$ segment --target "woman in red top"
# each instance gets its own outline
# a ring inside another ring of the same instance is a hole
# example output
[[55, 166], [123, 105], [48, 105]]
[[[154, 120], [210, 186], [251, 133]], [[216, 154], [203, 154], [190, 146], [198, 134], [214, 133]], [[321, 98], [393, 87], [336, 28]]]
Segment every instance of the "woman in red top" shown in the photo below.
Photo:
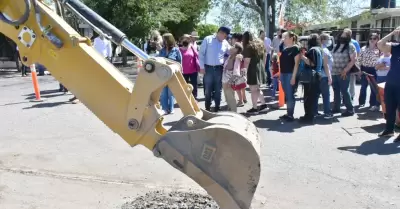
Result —
[[185, 78], [186, 82], [191, 84], [193, 86], [193, 90], [192, 93], [196, 100], [197, 98], [197, 86], [198, 88], [197, 80], [198, 82], [199, 62], [198, 53], [197, 51], [191, 43], [191, 36], [186, 34], [182, 36], [181, 41], [182, 46], [180, 47], [180, 51], [182, 55], [182, 59], [183, 77]]

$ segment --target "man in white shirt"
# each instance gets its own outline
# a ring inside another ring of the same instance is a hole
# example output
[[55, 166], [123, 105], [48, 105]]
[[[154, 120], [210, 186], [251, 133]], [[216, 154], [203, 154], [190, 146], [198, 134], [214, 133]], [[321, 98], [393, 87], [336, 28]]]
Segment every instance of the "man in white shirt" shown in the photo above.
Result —
[[277, 36], [274, 37], [272, 41], [273, 53], [278, 53], [282, 50], [279, 49], [283, 48], [282, 45], [283, 41], [282, 38], [282, 34], [287, 31], [286, 30], [282, 28], [277, 31]]
[[93, 47], [97, 50], [96, 51], [100, 53], [105, 58], [111, 61], [112, 53], [112, 46], [110, 41], [106, 39], [103, 35], [100, 35], [94, 39]]
[[266, 36], [265, 32], [262, 30], [260, 30], [259, 36], [261, 40], [263, 40], [266, 52], [265, 68], [267, 75], [267, 85], [270, 86], [272, 81], [270, 67], [271, 56], [272, 46], [271, 47], [272, 42], [270, 38]]

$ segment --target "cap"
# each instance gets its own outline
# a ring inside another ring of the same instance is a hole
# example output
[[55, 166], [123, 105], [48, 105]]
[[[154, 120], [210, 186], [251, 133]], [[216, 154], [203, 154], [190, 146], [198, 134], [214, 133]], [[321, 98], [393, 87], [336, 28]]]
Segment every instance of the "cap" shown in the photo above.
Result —
[[194, 38], [199, 38], [198, 33], [197, 31], [193, 31], [190, 36]]
[[220, 31], [224, 32], [228, 35], [229, 35], [231, 31], [231, 28], [227, 26], [222, 26], [217, 30]]

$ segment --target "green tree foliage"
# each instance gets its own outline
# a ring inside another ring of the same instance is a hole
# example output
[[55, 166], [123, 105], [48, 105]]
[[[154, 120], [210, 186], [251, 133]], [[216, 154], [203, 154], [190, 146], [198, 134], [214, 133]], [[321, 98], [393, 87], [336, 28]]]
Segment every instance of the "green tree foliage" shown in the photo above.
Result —
[[212, 24], [199, 24], [198, 26], [197, 24], [196, 30], [198, 33], [200, 37], [200, 39], [202, 39], [207, 36], [212, 34], [216, 33], [219, 27], [219, 26]]
[[143, 38], [147, 36], [152, 29], [160, 29], [163, 25], [165, 29], [177, 35], [190, 32], [196, 24], [201, 14], [207, 11], [210, 6], [210, 0], [199, 0], [195, 1], [189, 0], [100, 0], [84, 0], [85, 3], [100, 15], [125, 33], [131, 38]]
[[[287, 0], [285, 19], [297, 24], [300, 23], [315, 23], [326, 22], [343, 18], [353, 14], [354, 16], [354, 11], [360, 4], [361, 0]], [[265, 19], [264, 0], [215, 0], [214, 4], [221, 8], [221, 14], [218, 18], [220, 23], [225, 24], [235, 25], [239, 24], [243, 26], [247, 29], [252, 28], [262, 28], [265, 23]], [[283, 0], [268, 0], [268, 5], [271, 5], [272, 13], [272, 17], [269, 24], [269, 29], [274, 29], [280, 6]], [[272, 36], [273, 30], [270, 30], [270, 36]]]
[[186, 15], [180, 19], [174, 19], [169, 21], [165, 21], [162, 25], [166, 28], [177, 38], [183, 35], [183, 34], [187, 34], [194, 30], [200, 19], [202, 15], [206, 14], [211, 6], [211, 0], [195, 0], [197, 1], [189, 0], [175, 0], [179, 3], [176, 5], [180, 12]]

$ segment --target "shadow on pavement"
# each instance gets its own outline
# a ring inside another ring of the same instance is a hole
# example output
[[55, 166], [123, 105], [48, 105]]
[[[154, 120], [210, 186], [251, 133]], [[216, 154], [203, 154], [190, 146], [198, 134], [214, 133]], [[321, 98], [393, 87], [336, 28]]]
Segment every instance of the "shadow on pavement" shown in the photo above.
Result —
[[254, 122], [254, 123], [257, 128], [261, 128], [265, 129], [269, 131], [273, 131], [285, 133], [293, 133], [295, 129], [298, 129], [305, 126], [309, 126], [313, 124], [302, 124], [296, 121], [290, 122], [285, 122], [279, 119], [275, 120], [271, 120], [261, 119]]
[[[67, 95], [63, 93], [59, 93], [61, 94], [44, 94], [42, 95], [41, 93], [41, 97], [44, 98], [51, 98], [61, 96]], [[27, 100], [31, 100], [36, 98], [36, 96], [34, 95], [32, 96], [30, 96], [25, 99]]]
[[370, 155], [374, 154], [381, 155], [386, 155], [399, 154], [400, 152], [400, 143], [389, 143], [385, 144], [385, 142], [389, 139], [381, 137], [376, 139], [364, 142], [359, 146], [355, 146], [339, 147], [338, 149], [343, 151], [347, 151], [362, 155]]
[[24, 110], [28, 109], [41, 108], [49, 108], [58, 106], [66, 104], [72, 104], [68, 102], [55, 102], [53, 103], [38, 103], [34, 105], [30, 106], [32, 107], [27, 107], [23, 108]]
[[[52, 90], [46, 90], [40, 91], [40, 94], [43, 95], [57, 93], [59, 93], [59, 90], [58, 89], [54, 89]], [[25, 96], [35, 96], [35, 93], [29, 93], [31, 94], [22, 95]]]
[[362, 129], [367, 132], [370, 133], [374, 134], [378, 134], [379, 133], [385, 129], [385, 123], [381, 123], [379, 124], [373, 124], [375, 125], [361, 127], [361, 129]]

